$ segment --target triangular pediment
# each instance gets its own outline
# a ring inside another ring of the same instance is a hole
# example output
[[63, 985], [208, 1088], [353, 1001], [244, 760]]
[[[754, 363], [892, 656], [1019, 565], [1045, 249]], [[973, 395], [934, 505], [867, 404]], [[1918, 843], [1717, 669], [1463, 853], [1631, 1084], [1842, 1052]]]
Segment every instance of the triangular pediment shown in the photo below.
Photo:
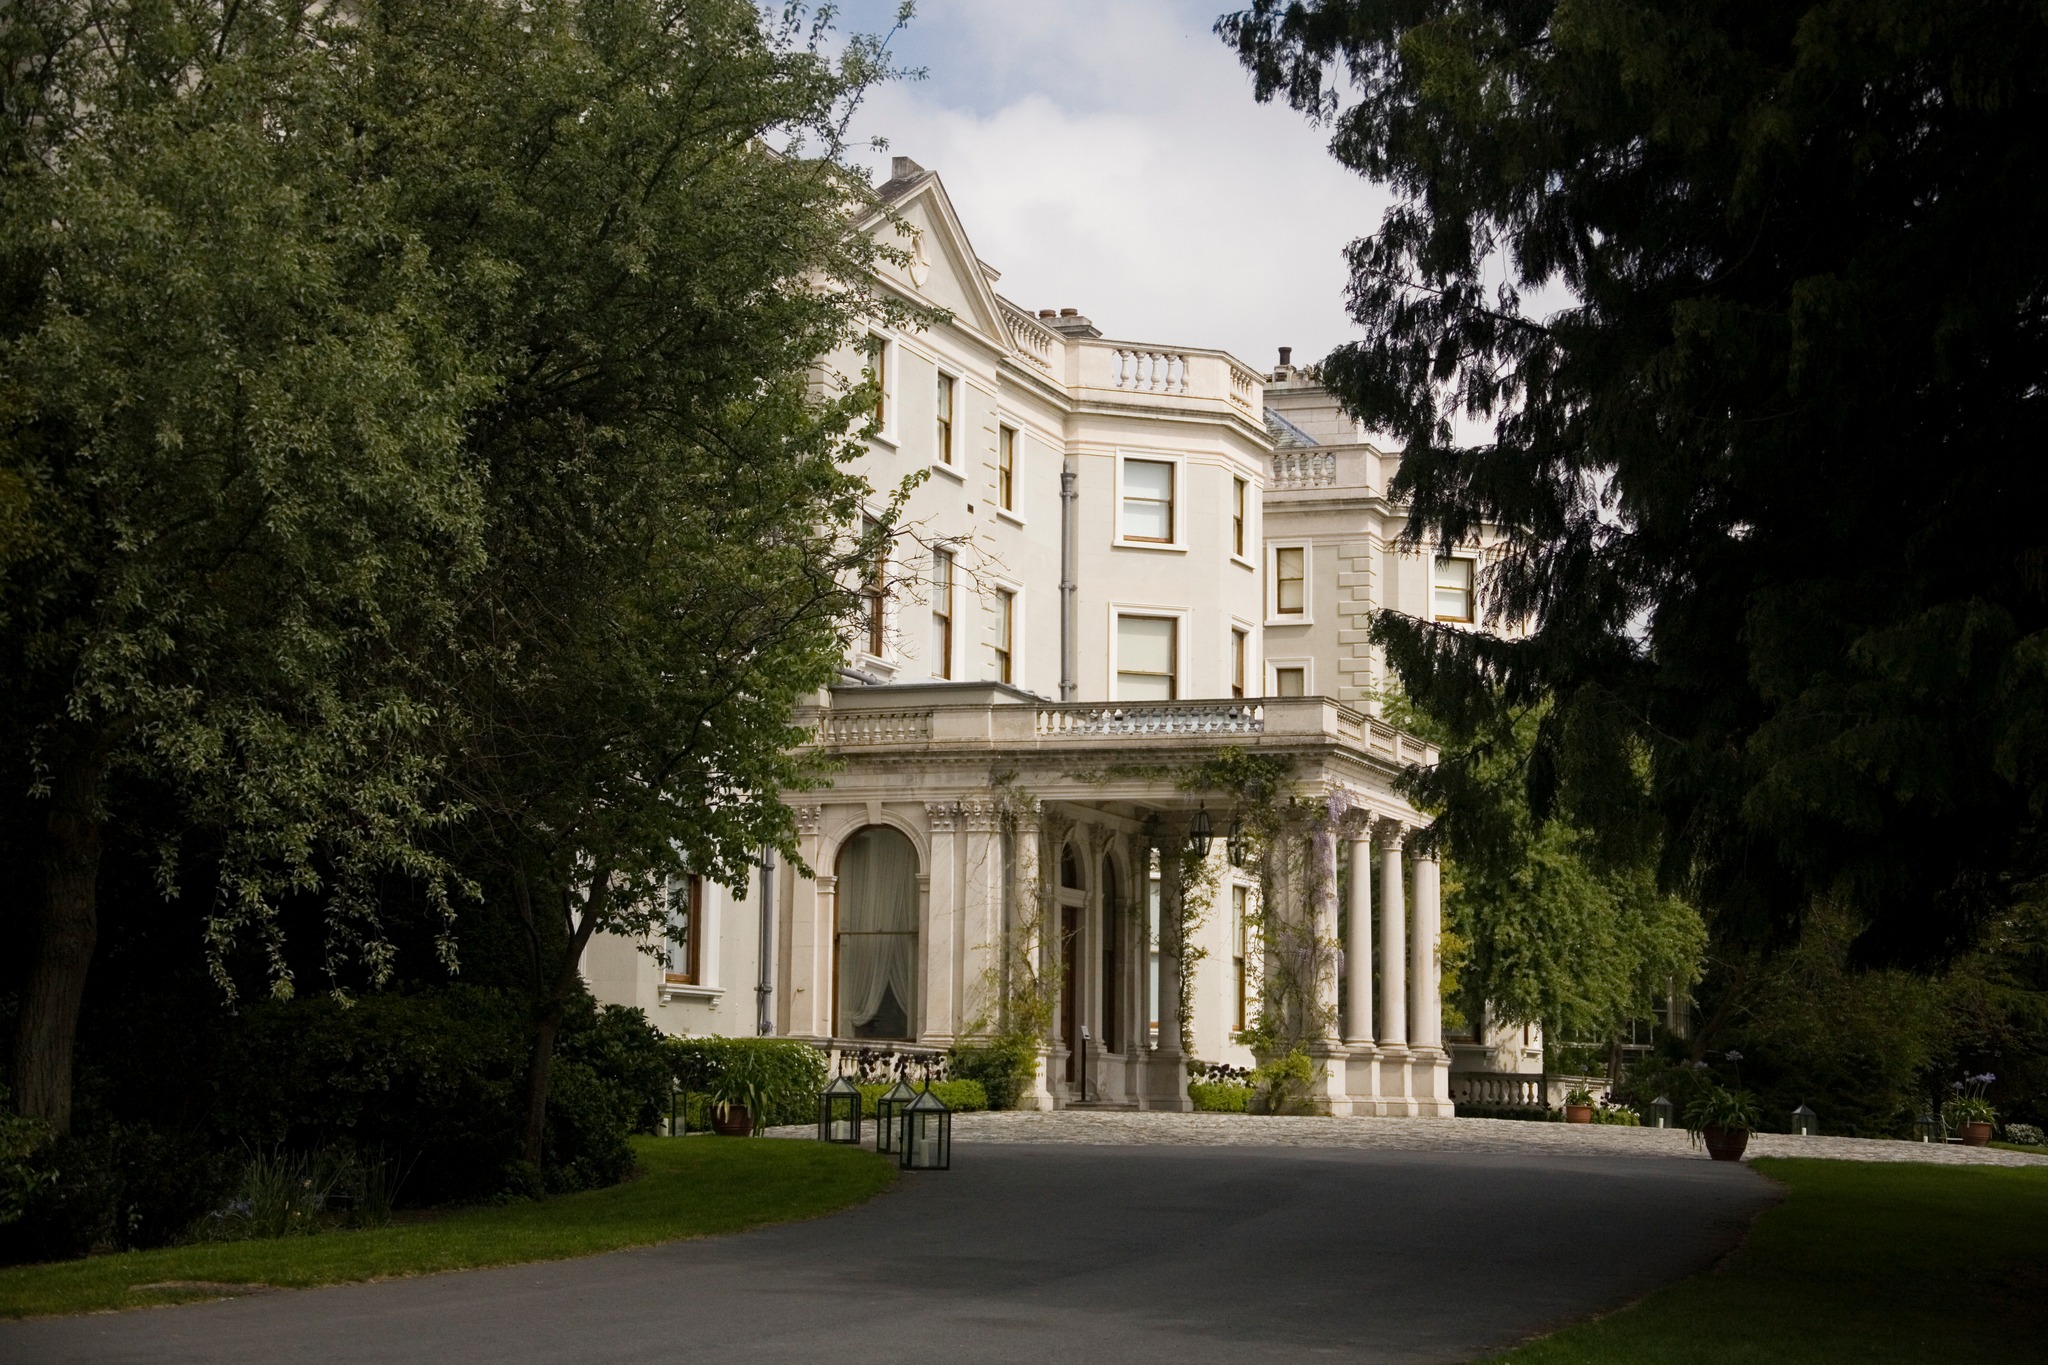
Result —
[[913, 236], [901, 237], [886, 215], [877, 214], [867, 225], [867, 230], [912, 251], [916, 258], [908, 268], [886, 261], [877, 270], [884, 279], [920, 301], [945, 308], [954, 314], [955, 324], [1007, 352], [1012, 346], [1003, 312], [984, 267], [972, 248], [937, 173], [924, 172], [891, 195], [891, 206]]

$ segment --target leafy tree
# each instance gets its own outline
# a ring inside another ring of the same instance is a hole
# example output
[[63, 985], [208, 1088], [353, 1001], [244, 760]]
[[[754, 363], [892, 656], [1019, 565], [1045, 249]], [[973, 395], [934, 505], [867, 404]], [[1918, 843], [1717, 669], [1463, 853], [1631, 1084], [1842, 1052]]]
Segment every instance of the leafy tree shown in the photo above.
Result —
[[[1598, 856], [1593, 838], [1556, 815], [1534, 817], [1523, 794], [1522, 771], [1543, 715], [1540, 706], [1518, 717], [1503, 743], [1466, 769], [1477, 788], [1457, 811], [1448, 813], [1435, 832], [1446, 847], [1444, 904], [1447, 933], [1464, 945], [1454, 1001], [1466, 1017], [1511, 1025], [1540, 1024], [1548, 1039], [1614, 1040], [1673, 993], [1683, 996], [1701, 976], [1707, 929], [1693, 906], [1660, 890], [1650, 863], [1615, 864]], [[1416, 734], [1440, 739], [1442, 727], [1398, 695], [1386, 701], [1388, 718]], [[1475, 826], [1469, 815], [1476, 807], [1485, 818]]]
[[397, 187], [398, 210], [448, 274], [464, 345], [492, 364], [494, 392], [472, 409], [466, 442], [482, 482], [487, 558], [463, 607], [442, 701], [451, 787], [472, 815], [456, 857], [517, 914], [527, 937], [535, 1032], [527, 1095], [526, 1159], [540, 1164], [554, 1043], [594, 933], [664, 938], [667, 879], [687, 871], [740, 887], [764, 846], [797, 856], [792, 818], [778, 794], [815, 780], [790, 714], [800, 699], [835, 680], [865, 545], [846, 534], [869, 509], [894, 519], [849, 468], [873, 395], [826, 387], [815, 368], [875, 317], [909, 318], [869, 283], [892, 243], [857, 229], [866, 183], [844, 163], [841, 133], [852, 100], [887, 71], [880, 42], [856, 37], [833, 57], [795, 12], [767, 28], [752, 0], [563, 0], [520, 7], [470, 0], [431, 8], [397, 2], [359, 7], [365, 70], [360, 120]]
[[[1486, 574], [1492, 618], [1528, 632], [1477, 635], [1383, 614], [1376, 631], [1411, 695], [1454, 732], [1434, 793], [1451, 810], [1484, 802], [1474, 770], [1501, 749], [1514, 712], [1553, 698], [1523, 765], [1532, 812], [1565, 811], [1616, 864], [1650, 851], [1732, 942], [1780, 936], [1820, 899], [1853, 919], [1857, 960], [1928, 963], [1959, 951], [2040, 884], [2048, 790], [2048, 546], [2042, 533], [2041, 377], [2048, 367], [2048, 15], [2034, 4], [1618, 0], [1262, 0], [1220, 22], [1266, 99], [1279, 97], [1329, 123], [1333, 155], [1400, 196], [1377, 230], [1351, 247], [1350, 309], [1366, 335], [1329, 356], [1322, 374], [1356, 415], [1396, 436], [1406, 450], [1393, 492], [1411, 501], [1413, 537], [1457, 542], [1485, 524], [1508, 528], [1505, 552]], [[1524, 305], [1533, 297], [1565, 300], [1544, 316]]]
[[[171, 793], [185, 832], [205, 836], [220, 869], [205, 925], [219, 987], [232, 991], [224, 949], [251, 941], [270, 957], [274, 990], [290, 993], [275, 909], [286, 893], [324, 895], [333, 956], [362, 955], [373, 977], [385, 969], [373, 883], [392, 872], [445, 886], [448, 869], [422, 850], [420, 834], [449, 813], [434, 805], [412, 650], [452, 622], [455, 593], [478, 559], [480, 508], [460, 444], [463, 417], [483, 380], [445, 324], [444, 280], [392, 215], [390, 198], [337, 115], [345, 92], [337, 27], [290, 4], [166, 5], [20, 0], [0, 25], [0, 710], [6, 782], [27, 794], [7, 843], [32, 850], [40, 885], [15, 910], [32, 922], [13, 1061], [18, 1108], [63, 1130], [71, 1119], [71, 1046], [97, 934], [97, 878], [108, 813], [139, 782]], [[176, 841], [161, 849], [162, 890], [179, 886]]]

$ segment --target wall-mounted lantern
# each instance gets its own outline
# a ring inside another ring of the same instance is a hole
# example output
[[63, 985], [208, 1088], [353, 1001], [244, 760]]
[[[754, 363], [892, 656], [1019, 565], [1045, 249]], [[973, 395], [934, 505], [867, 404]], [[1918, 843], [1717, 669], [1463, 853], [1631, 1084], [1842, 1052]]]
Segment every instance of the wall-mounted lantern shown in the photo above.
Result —
[[1213, 837], [1213, 826], [1205, 805], [1198, 809], [1190, 825], [1188, 836], [1189, 847], [1197, 856], [1207, 858]]

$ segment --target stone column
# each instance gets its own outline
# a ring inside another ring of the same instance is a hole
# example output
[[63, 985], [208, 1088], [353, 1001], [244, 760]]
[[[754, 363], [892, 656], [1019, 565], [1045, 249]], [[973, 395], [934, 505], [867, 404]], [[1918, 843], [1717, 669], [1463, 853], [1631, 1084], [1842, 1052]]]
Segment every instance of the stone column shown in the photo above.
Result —
[[1379, 1043], [1395, 1047], [1407, 1043], [1406, 946], [1406, 900], [1403, 882], [1402, 863], [1405, 832], [1397, 823], [1384, 826], [1381, 858]]
[[1312, 829], [1307, 836], [1306, 854], [1312, 861], [1311, 883], [1314, 899], [1308, 909], [1315, 939], [1314, 946], [1315, 978], [1313, 984], [1315, 1006], [1319, 1021], [1319, 1031], [1333, 1044], [1341, 1039], [1343, 1022], [1338, 1015], [1338, 991], [1337, 956], [1340, 946], [1337, 928], [1337, 842], [1334, 829]]
[[997, 995], [1005, 892], [1000, 808], [989, 802], [962, 803], [963, 880], [955, 998], [956, 1030], [984, 1013], [992, 1018], [1000, 1002]]
[[823, 811], [819, 805], [793, 806], [803, 859], [817, 874], [810, 879], [789, 875], [778, 893], [777, 945], [780, 955], [778, 978], [787, 985], [778, 998], [778, 1031], [784, 1035], [829, 1039], [831, 1027], [830, 943], [836, 882], [832, 867], [822, 865], [819, 831]]
[[1372, 869], [1369, 830], [1362, 828], [1349, 840], [1349, 864], [1348, 931], [1345, 945], [1348, 998], [1343, 1033], [1347, 1042], [1366, 1045], [1373, 1041], [1373, 994], [1371, 896]]
[[1184, 888], [1179, 854], [1185, 835], [1182, 825], [1170, 825], [1161, 843], [1160, 1008], [1159, 1037], [1149, 1068], [1146, 1108], [1184, 1112], [1192, 1107], [1187, 1094], [1187, 1077], [1181, 1039], [1183, 972], [1180, 920]]
[[954, 952], [959, 854], [959, 809], [957, 803], [927, 803], [926, 810], [931, 848], [930, 865], [921, 884], [920, 930], [923, 960], [915, 1032], [921, 1045], [947, 1047], [953, 1039]]
[[[1013, 969], [1021, 969], [1025, 963], [1035, 972], [1044, 971], [1042, 929], [1044, 913], [1041, 860], [1043, 843], [1040, 808], [1033, 802], [1016, 816], [1009, 888], [1009, 920], [1005, 927], [1005, 937], [1016, 940], [1004, 946]], [[1042, 1045], [1038, 1050], [1035, 1073], [1018, 1095], [1019, 1108], [1045, 1110], [1054, 1108], [1048, 1084], [1048, 1051]], [[1005, 982], [1005, 989], [1015, 983]]]
[[1414, 930], [1411, 945], [1410, 975], [1412, 979], [1409, 1038], [1416, 1048], [1440, 1048], [1442, 1043], [1440, 989], [1440, 865], [1434, 856], [1418, 856], [1412, 864], [1414, 888]]

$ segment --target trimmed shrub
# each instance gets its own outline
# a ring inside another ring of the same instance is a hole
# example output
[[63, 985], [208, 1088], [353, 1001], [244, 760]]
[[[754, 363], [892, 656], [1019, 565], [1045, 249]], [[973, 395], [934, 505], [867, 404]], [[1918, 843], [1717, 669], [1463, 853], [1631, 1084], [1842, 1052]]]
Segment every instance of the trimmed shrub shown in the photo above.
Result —
[[237, 1174], [237, 1163], [215, 1150], [202, 1134], [159, 1132], [144, 1124], [127, 1124], [42, 1143], [23, 1157], [22, 1195], [16, 1216], [0, 1227], [0, 1261], [15, 1262], [82, 1256], [96, 1249], [127, 1250], [161, 1246], [186, 1235], [194, 1223], [229, 1192]]
[[[816, 1121], [816, 1096], [826, 1083], [826, 1056], [812, 1044], [794, 1039], [713, 1036], [665, 1039], [664, 1049], [674, 1083], [690, 1095], [749, 1104], [760, 1127], [808, 1123]], [[692, 1109], [692, 1124], [697, 1124], [700, 1110]]]
[[[956, 1113], [984, 1111], [990, 1108], [987, 1094], [979, 1081], [957, 1079], [932, 1083], [930, 1088], [934, 1095]], [[858, 1087], [862, 1096], [863, 1114], [870, 1119], [876, 1117], [878, 1100], [890, 1088], [890, 1084], [863, 1084]]]
[[2005, 1125], [2004, 1136], [2006, 1141], [2015, 1145], [2039, 1146], [2044, 1144], [2044, 1136], [2041, 1127], [2020, 1123]]
[[1203, 1112], [1247, 1113], [1255, 1090], [1251, 1085], [1230, 1081], [1190, 1081], [1188, 1091], [1194, 1110]]
[[1018, 1096], [1034, 1075], [1037, 1063], [1036, 1048], [1020, 1040], [955, 1045], [948, 1053], [948, 1072], [953, 1079], [979, 1082], [987, 1098], [987, 1107], [992, 1110], [1008, 1110], [1015, 1107]]

